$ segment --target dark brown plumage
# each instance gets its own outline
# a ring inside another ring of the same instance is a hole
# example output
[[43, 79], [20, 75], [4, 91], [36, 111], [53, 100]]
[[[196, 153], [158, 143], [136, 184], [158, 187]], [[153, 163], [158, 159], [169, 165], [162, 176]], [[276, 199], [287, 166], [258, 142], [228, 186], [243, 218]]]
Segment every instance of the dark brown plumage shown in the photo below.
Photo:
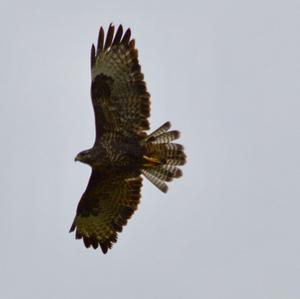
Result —
[[110, 25], [105, 39], [104, 30], [100, 28], [97, 45], [97, 49], [92, 44], [91, 55], [91, 73], [92, 77], [91, 94], [95, 117], [96, 131], [96, 138], [93, 148], [79, 153], [75, 159], [91, 166], [92, 172], [88, 185], [78, 205], [76, 216], [70, 230], [75, 232], [76, 239], [82, 238], [86, 247], [101, 248], [104, 254], [117, 240], [117, 235], [137, 208], [140, 200], [143, 175], [162, 191], [167, 192], [166, 182], [183, 175], [178, 166], [185, 164], [186, 158], [182, 145], [171, 142], [178, 139], [180, 135], [178, 131], [170, 131], [170, 122], [166, 123], [148, 136], [144, 130], [149, 130], [150, 98], [138, 60], [138, 54], [129, 28], [124, 33], [121, 24], [115, 33], [114, 25]]

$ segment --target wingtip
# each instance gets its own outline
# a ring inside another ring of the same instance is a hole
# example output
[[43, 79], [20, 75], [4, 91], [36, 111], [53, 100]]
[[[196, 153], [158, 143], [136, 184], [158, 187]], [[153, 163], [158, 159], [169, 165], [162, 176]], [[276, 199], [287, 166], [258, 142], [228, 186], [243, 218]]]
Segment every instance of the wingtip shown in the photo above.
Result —
[[108, 247], [102, 243], [100, 243], [100, 247], [104, 255], [105, 254], [106, 254], [108, 250]]
[[122, 43], [126, 45], [129, 43], [131, 35], [131, 30], [132, 29], [128, 28], [125, 33], [122, 40]]
[[75, 220], [74, 220], [69, 230], [69, 233], [72, 233], [75, 229], [76, 225], [75, 224]]
[[108, 31], [106, 37], [105, 46], [104, 44], [104, 49], [107, 50], [112, 44], [114, 33], [114, 25], [112, 25], [112, 22], [109, 26]]
[[98, 53], [103, 50], [104, 40], [104, 30], [102, 26], [101, 26], [99, 30], [98, 38], [97, 47], [97, 53]]
[[113, 45], [119, 44], [122, 38], [123, 32], [123, 26], [120, 24], [118, 27], [116, 34], [114, 38]]
[[95, 63], [96, 59], [95, 53], [96, 55], [95, 51], [96, 52], [94, 44], [92, 44], [91, 49], [91, 67], [93, 67]]
[[121, 23], [118, 27], [118, 30], [122, 30], [123, 32], [123, 27]]

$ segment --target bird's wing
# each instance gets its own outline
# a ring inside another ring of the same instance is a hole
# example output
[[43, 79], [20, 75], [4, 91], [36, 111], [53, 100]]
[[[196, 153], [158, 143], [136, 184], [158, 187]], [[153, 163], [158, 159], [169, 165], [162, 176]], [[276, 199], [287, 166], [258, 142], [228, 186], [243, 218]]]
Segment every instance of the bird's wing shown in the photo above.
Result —
[[128, 220], [137, 208], [140, 200], [140, 192], [142, 184], [142, 177], [126, 179], [106, 177], [93, 170], [86, 190], [83, 195], [78, 205], [76, 216], [69, 232], [76, 230], [76, 238], [79, 239], [83, 238], [84, 243], [86, 247], [92, 246], [95, 250], [99, 245], [104, 253], [112, 247], [113, 243], [117, 241], [117, 233], [122, 231], [122, 227], [127, 224]]
[[100, 28], [97, 46], [92, 45], [91, 54], [91, 73], [92, 77], [91, 94], [95, 114], [96, 130], [96, 140], [100, 137], [105, 130], [112, 130], [129, 132], [137, 134], [149, 129], [149, 125], [148, 118], [150, 114], [150, 96], [147, 91], [140, 65], [138, 61], [138, 53], [135, 47], [135, 41], [131, 37], [131, 32], [128, 28], [123, 35], [123, 29], [121, 25], [117, 29], [116, 34], [114, 34], [114, 26], [110, 25], [105, 39], [104, 32], [102, 27]]

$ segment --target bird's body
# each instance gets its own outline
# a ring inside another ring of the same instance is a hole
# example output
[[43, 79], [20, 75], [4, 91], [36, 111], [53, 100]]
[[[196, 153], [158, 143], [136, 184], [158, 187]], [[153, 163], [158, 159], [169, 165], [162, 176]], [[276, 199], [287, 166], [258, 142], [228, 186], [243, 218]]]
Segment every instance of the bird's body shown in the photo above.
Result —
[[94, 169], [106, 173], [112, 172], [113, 173], [118, 173], [131, 176], [137, 172], [132, 170], [138, 169], [141, 164], [143, 155], [143, 150], [138, 139], [136, 138], [129, 138], [128, 136], [124, 136], [121, 132], [105, 132], [101, 137], [94, 145], [91, 149], [81, 152], [75, 159], [90, 165]]
[[149, 129], [150, 101], [139, 63], [134, 40], [130, 39], [131, 32], [129, 28], [124, 34], [121, 24], [114, 36], [114, 26], [110, 25], [105, 40], [103, 28], [101, 26], [98, 39], [97, 50], [93, 44], [91, 54], [91, 72], [92, 76], [91, 95], [95, 115], [96, 131], [96, 139], [94, 145], [91, 149], [80, 152], [75, 159], [91, 166], [92, 172], [88, 185], [78, 205], [76, 216], [72, 225], [70, 231], [76, 230], [76, 238], [83, 239], [86, 246], [96, 248], [100, 246], [104, 254], [117, 240], [117, 235], [137, 208], [140, 200], [140, 192], [142, 185], [142, 175], [149, 179], [153, 184], [163, 192], [167, 191], [166, 183], [181, 176], [183, 172], [177, 167], [184, 164], [186, 158], [181, 145], [171, 141], [179, 138], [179, 131], [169, 131], [171, 125], [168, 121], [148, 136], [145, 131]]

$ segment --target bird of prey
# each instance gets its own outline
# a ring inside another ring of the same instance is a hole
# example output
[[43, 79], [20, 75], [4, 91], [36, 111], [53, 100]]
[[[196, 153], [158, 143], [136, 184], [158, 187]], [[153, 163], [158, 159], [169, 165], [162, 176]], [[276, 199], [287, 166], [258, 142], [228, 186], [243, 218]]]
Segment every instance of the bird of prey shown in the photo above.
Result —
[[70, 230], [75, 232], [76, 239], [82, 239], [86, 247], [101, 248], [103, 253], [107, 252], [117, 240], [117, 236], [137, 208], [141, 198], [142, 175], [163, 192], [167, 192], [168, 188], [166, 183], [183, 175], [178, 166], [185, 164], [186, 158], [182, 145], [172, 142], [179, 138], [179, 132], [175, 130], [170, 130], [170, 122], [165, 123], [151, 134], [144, 132], [149, 130], [150, 99], [138, 59], [138, 52], [135, 46], [135, 40], [131, 38], [131, 29], [124, 31], [121, 24], [117, 29], [111, 24], [107, 30], [106, 38], [102, 26], [99, 32], [97, 47], [92, 44], [91, 53], [91, 95], [95, 118], [96, 134], [95, 142], [92, 148], [81, 152], [76, 156], [75, 161], [79, 161], [90, 165], [92, 171], [87, 187], [80, 200], [75, 218]]

